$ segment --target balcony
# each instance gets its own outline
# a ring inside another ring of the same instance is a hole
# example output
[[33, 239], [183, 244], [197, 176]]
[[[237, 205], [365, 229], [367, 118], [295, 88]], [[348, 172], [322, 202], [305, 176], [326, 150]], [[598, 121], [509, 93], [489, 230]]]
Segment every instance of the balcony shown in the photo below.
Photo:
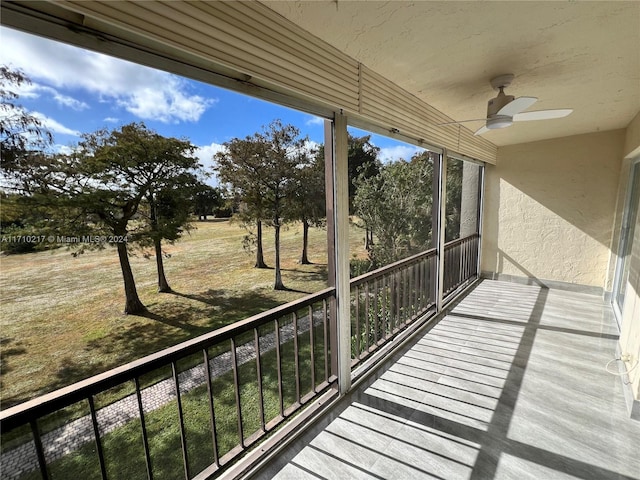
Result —
[[347, 365], [340, 365], [337, 289], [332, 287], [43, 396], [0, 412], [3, 436], [2, 467], [4, 478], [65, 478], [88, 475], [103, 479], [142, 476], [153, 478], [209, 478], [246, 465], [243, 456], [260, 456], [304, 427], [307, 420], [339, 398], [338, 377], [345, 368], [349, 377], [357, 378], [386, 356], [389, 348], [414, 329], [435, 317], [437, 298], [437, 261], [440, 257], [447, 267], [442, 287], [450, 298], [477, 278], [478, 234], [447, 243], [439, 257], [435, 248], [350, 280], [349, 302], [351, 307]]
[[307, 433], [287, 448], [252, 478], [268, 479], [369, 478], [420, 478], [447, 479], [532, 478], [631, 479], [640, 477], [640, 459], [637, 454], [640, 424], [628, 421], [619, 379], [607, 373], [604, 367], [614, 353], [618, 334], [610, 308], [597, 296], [485, 279], [455, 304], [441, 321], [430, 323], [340, 402]]
[[[167, 478], [422, 478], [455, 479], [528, 478], [639, 479], [638, 423], [640, 392], [640, 214], [640, 119], [636, 93], [637, 63], [637, 6], [634, 2], [552, 5], [532, 4], [528, 15], [520, 6], [478, 4], [477, 10], [443, 2], [387, 2], [388, 21], [378, 24], [379, 11], [359, 2], [297, 2], [294, 9], [286, 2], [2, 2], [3, 24], [136, 61], [289, 106], [324, 118], [331, 220], [330, 267], [338, 285], [1, 412], [2, 478]], [[357, 278], [349, 280], [347, 125], [395, 137], [440, 153], [433, 205], [433, 249]], [[484, 116], [484, 92], [487, 70], [516, 58], [521, 93], [539, 96], [555, 108], [572, 99], [575, 124], [553, 123], [489, 132], [491, 142], [450, 121]], [[445, 245], [447, 157], [488, 163], [471, 203], [476, 225], [461, 238]], [[478, 279], [481, 269], [493, 278], [526, 281], [530, 285]], [[363, 22], [357, 36], [340, 21]], [[617, 356], [619, 376], [605, 370]], [[425, 102], [444, 97], [438, 110]], [[612, 295], [619, 323], [605, 298]], [[608, 80], [606, 88], [591, 79]]]
[[490, 280], [476, 281], [479, 236], [473, 235], [445, 244], [443, 283], [449, 305], [436, 315], [437, 250], [429, 250], [350, 281], [350, 349], [351, 389], [340, 397], [336, 288], [330, 288], [2, 412], [2, 430], [7, 437], [1, 459], [4, 478], [69, 478], [70, 474], [102, 478], [143, 477], [154, 478], [216, 478], [251, 474], [259, 478], [336, 478], [348, 472], [349, 478], [513, 478], [524, 474], [547, 479], [569, 474], [582, 478], [632, 478], [640, 472], [640, 463], [633, 454], [640, 425], [628, 421], [619, 379], [606, 372], [607, 361], [613, 356], [618, 335], [611, 308], [595, 295]]

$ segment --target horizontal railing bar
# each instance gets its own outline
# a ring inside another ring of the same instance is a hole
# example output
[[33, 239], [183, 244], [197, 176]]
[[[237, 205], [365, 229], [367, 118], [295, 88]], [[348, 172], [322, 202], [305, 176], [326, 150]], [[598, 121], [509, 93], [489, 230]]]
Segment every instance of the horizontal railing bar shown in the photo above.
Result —
[[447, 243], [445, 243], [444, 247], [445, 249], [449, 249], [466, 242], [475, 238], [479, 238], [479, 234], [475, 233], [468, 236], [453, 240]]
[[431, 249], [417, 254], [395, 262], [377, 269], [354, 278], [350, 280], [350, 286], [354, 287], [373, 279], [381, 276], [386, 273], [417, 262], [423, 259], [428, 258], [437, 254], [437, 249]]
[[69, 406], [92, 395], [97, 394], [171, 363], [227, 340], [314, 303], [332, 297], [335, 293], [335, 288], [331, 287], [226, 326], [123, 365], [7, 409], [0, 412], [0, 430], [8, 431], [29, 421]]

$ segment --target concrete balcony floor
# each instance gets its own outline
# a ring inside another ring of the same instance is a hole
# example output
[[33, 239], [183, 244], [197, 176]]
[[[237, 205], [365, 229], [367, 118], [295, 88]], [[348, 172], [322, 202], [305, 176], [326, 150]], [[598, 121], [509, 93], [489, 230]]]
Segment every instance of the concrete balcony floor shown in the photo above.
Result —
[[628, 417], [620, 378], [605, 372], [605, 365], [614, 355], [618, 334], [612, 312], [599, 296], [511, 283], [484, 280], [464, 298], [436, 325], [387, 361], [311, 429], [283, 451], [255, 477], [263, 479], [536, 479], [640, 479], [640, 423]]

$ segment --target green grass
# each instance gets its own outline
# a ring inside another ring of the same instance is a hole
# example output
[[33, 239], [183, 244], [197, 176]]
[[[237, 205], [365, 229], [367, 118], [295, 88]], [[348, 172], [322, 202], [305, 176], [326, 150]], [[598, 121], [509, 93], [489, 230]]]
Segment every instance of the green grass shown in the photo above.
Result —
[[[154, 411], [145, 415], [154, 478], [161, 479], [183, 478], [181, 449], [177, 402], [173, 401]], [[190, 471], [192, 476], [213, 463], [212, 436], [210, 425], [209, 403], [206, 386], [200, 386], [182, 396], [182, 400]], [[109, 478], [146, 478], [146, 473], [140, 421], [133, 421], [102, 437], [102, 442]], [[239, 442], [235, 396], [232, 373], [228, 372], [212, 382], [216, 420], [216, 428], [221, 456], [233, 449]], [[99, 466], [95, 446], [92, 442], [50, 464], [51, 479], [79, 478], [86, 479], [100, 478]], [[259, 402], [255, 362], [251, 361], [240, 366], [239, 371], [243, 433], [246, 438], [260, 429]], [[265, 416], [268, 421], [279, 414], [276, 351], [272, 350], [261, 355]], [[284, 386], [284, 402], [285, 408], [295, 402], [295, 385], [293, 340], [282, 347], [282, 370]], [[310, 390], [311, 347], [308, 334], [299, 336], [299, 357], [302, 395]], [[314, 346], [317, 384], [324, 378], [323, 344], [317, 339]], [[25, 480], [40, 478], [36, 471], [20, 477]], [[319, 330], [316, 339], [322, 338]]]
[[[67, 249], [0, 257], [0, 314], [2, 370], [0, 381], [0, 395], [5, 408], [234, 322], [326, 287], [326, 230], [310, 229], [309, 256], [314, 265], [298, 265], [302, 236], [298, 224], [282, 231], [282, 266], [285, 286], [297, 291], [278, 292], [273, 290], [274, 270], [253, 269], [254, 256], [242, 250], [242, 237], [246, 232], [235, 223], [224, 222], [196, 222], [197, 228], [175, 245], [167, 245], [165, 249], [171, 256], [165, 260], [166, 274], [175, 294], [157, 294], [155, 262], [141, 254], [131, 258], [140, 298], [150, 311], [147, 316], [126, 316], [121, 313], [124, 305], [122, 281], [116, 251], [110, 248], [89, 252], [74, 259]], [[363, 257], [362, 231], [352, 227], [351, 236], [352, 252]], [[274, 255], [271, 229], [265, 229], [265, 260], [272, 267]]]

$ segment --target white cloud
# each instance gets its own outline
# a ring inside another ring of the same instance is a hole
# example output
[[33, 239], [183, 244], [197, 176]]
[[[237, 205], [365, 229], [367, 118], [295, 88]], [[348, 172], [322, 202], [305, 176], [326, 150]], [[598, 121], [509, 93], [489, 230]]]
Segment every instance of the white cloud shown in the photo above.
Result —
[[55, 101], [61, 105], [72, 108], [74, 110], [79, 111], [90, 108], [86, 102], [81, 101], [69, 96], [61, 94], [52, 88], [44, 87], [52, 94]]
[[198, 146], [194, 154], [202, 165], [207, 177], [201, 180], [208, 184], [215, 187], [219, 185], [219, 182], [215, 173], [212, 167], [216, 164], [213, 160], [214, 155], [218, 152], [224, 151], [226, 147], [213, 141], [210, 145]]
[[81, 136], [81, 132], [66, 127], [55, 120], [39, 112], [29, 112], [39, 120], [44, 128], [54, 133], [65, 134], [63, 135]]
[[222, 145], [214, 142], [209, 145], [202, 146], [198, 146], [194, 154], [198, 158], [200, 162], [204, 167], [205, 171], [211, 173], [212, 171], [211, 167], [215, 164], [213, 160], [214, 155], [217, 153], [225, 150], [225, 147]]
[[104, 120], [104, 122], [111, 123], [118, 123], [119, 121], [119, 119], [114, 117], [106, 117]]
[[316, 117], [314, 116], [305, 122], [305, 125], [309, 126], [316, 125], [323, 125], [324, 123], [324, 119], [321, 117]]
[[180, 80], [175, 77], [168, 77], [166, 88], [162, 89], [147, 87], [140, 88], [131, 96], [118, 98], [117, 103], [133, 114], [144, 119], [152, 119], [168, 123], [177, 123], [181, 121], [187, 121], [196, 122], [212, 102], [199, 96], [186, 96], [180, 89]]
[[76, 149], [76, 148], [71, 146], [59, 144], [55, 144], [52, 148], [52, 149], [55, 153], [59, 153], [65, 155], [67, 155], [72, 153], [77, 150]]
[[89, 105], [85, 102], [76, 99], [70, 96], [62, 94], [54, 88], [33, 81], [30, 83], [24, 83], [17, 86], [15, 85], [11, 86], [11, 90], [15, 92], [20, 98], [32, 98], [30, 99], [40, 98], [44, 94], [49, 96], [60, 105], [79, 111], [89, 108]]
[[13, 85], [9, 86], [9, 90], [16, 94], [21, 98], [40, 98], [39, 90], [39, 86], [32, 83], [24, 83], [20, 85]]
[[102, 101], [113, 102], [142, 119], [158, 120], [167, 123], [177, 123], [183, 121], [197, 121], [208, 107], [218, 100], [189, 94], [188, 83], [177, 76], [107, 56], [8, 29], [1, 28], [3, 45], [0, 62], [22, 69], [34, 82], [45, 83], [59, 89], [83, 90], [97, 96]]
[[399, 145], [391, 147], [383, 147], [380, 149], [379, 158], [383, 163], [386, 163], [403, 159], [408, 161], [413, 155], [423, 150], [422, 148], [408, 145]]

